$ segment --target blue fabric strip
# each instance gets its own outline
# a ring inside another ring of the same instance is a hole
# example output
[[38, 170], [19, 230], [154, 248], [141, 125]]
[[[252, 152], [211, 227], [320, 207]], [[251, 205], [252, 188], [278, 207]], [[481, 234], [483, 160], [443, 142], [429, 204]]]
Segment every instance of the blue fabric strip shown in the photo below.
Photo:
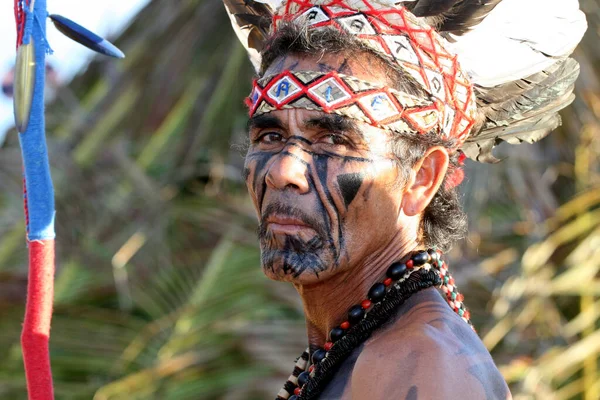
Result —
[[[26, 194], [29, 213], [28, 229], [27, 234], [28, 240], [55, 239], [54, 224], [55, 211], [54, 200], [54, 194], [49, 165], [45, 135], [44, 104], [45, 69], [45, 57], [48, 45], [45, 39], [46, 21], [47, 14], [46, 7], [46, 0], [36, 0], [34, 14], [28, 13], [27, 18], [27, 33], [31, 32], [31, 39], [35, 45], [36, 70], [34, 93], [30, 118], [27, 130], [19, 135], [22, 153], [26, 186]], [[35, 24], [32, 18], [38, 19]], [[24, 38], [26, 42], [30, 38]]]

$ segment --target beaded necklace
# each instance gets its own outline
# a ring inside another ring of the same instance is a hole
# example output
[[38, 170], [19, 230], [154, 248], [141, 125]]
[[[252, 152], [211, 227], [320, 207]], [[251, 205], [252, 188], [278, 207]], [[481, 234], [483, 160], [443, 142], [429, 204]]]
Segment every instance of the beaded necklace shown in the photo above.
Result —
[[394, 262], [388, 269], [384, 280], [373, 285], [369, 291], [366, 299], [350, 308], [346, 320], [330, 331], [327, 341], [322, 348], [315, 350], [311, 356], [308, 347], [296, 361], [293, 372], [277, 395], [276, 400], [304, 400], [308, 392], [313, 392], [326, 383], [333, 373], [349, 352], [369, 337], [371, 333], [385, 322], [389, 311], [398, 307], [414, 293], [432, 286], [440, 287], [445, 294], [449, 306], [467, 323], [473, 328], [470, 319], [470, 314], [463, 303], [464, 297], [458, 291], [445, 263], [441, 258], [441, 252], [431, 249], [414, 253], [407, 262]]

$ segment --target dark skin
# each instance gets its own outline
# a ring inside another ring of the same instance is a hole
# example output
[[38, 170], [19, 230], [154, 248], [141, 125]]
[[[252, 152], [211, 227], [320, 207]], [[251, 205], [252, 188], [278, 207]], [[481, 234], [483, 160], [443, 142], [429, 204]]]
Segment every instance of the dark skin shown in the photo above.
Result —
[[[405, 257], [411, 251], [421, 248], [419, 226], [422, 214], [442, 183], [448, 166], [449, 156], [445, 147], [432, 147], [411, 169], [408, 179], [404, 180], [390, 148], [391, 133], [345, 117], [304, 109], [285, 109], [253, 117], [249, 122], [250, 147], [246, 157], [245, 172], [246, 182], [260, 222], [259, 234], [264, 272], [269, 278], [292, 283], [302, 298], [311, 349], [323, 347], [329, 331], [345, 320], [348, 309], [361, 301], [374, 283], [382, 281], [390, 264]], [[364, 345], [351, 373], [335, 378], [329, 386], [337, 390], [342, 399], [377, 399], [486, 398], [485, 391], [490, 385], [488, 376], [498, 376], [497, 370], [477, 336], [471, 332], [466, 347], [483, 349], [485, 362], [476, 353], [459, 357], [448, 343], [451, 332], [442, 319], [455, 318], [469, 329], [440, 298], [405, 309], [385, 328], [376, 331]], [[317, 58], [292, 56], [275, 60], [265, 75], [275, 74], [285, 69], [318, 71], [331, 70], [350, 72], [357, 78], [384, 85], [388, 84], [385, 71], [362, 56], [345, 57], [339, 53]], [[450, 390], [458, 379], [462, 389], [453, 394]], [[465, 392], [482, 396], [464, 397]], [[451, 368], [452, 374], [441, 373]]]

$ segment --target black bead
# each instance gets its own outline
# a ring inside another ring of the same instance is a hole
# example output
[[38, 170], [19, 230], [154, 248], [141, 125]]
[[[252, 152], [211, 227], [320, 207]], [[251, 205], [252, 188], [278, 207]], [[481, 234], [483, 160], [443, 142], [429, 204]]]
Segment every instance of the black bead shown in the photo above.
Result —
[[439, 255], [435, 250], [431, 249], [429, 249], [428, 252], [431, 258], [432, 263], [433, 262], [437, 262], [439, 259]]
[[352, 307], [351, 307], [348, 313], [348, 320], [351, 324], [355, 324], [359, 322], [364, 318], [365, 312], [361, 305], [356, 305]]
[[292, 395], [292, 396], [287, 399], [289, 400], [296, 400], [299, 398], [295, 395]]
[[430, 259], [430, 254], [425, 251], [421, 251], [412, 257], [413, 262], [415, 266], [423, 265], [423, 264], [427, 263]]
[[334, 343], [340, 339], [344, 336], [344, 330], [338, 327], [334, 328], [330, 331], [330, 338], [331, 342], [335, 342]]
[[307, 371], [300, 373], [297, 379], [298, 379], [298, 387], [303, 387], [309, 378], [310, 377], [309, 372], [305, 372]]
[[317, 364], [324, 359], [326, 355], [326, 351], [323, 349], [319, 349], [315, 351], [312, 356], [312, 362], [313, 364]]
[[378, 283], [374, 285], [373, 285], [371, 289], [369, 290], [368, 295], [368, 299], [376, 303], [380, 301], [384, 298], [386, 290], [386, 286], [382, 283]]
[[393, 280], [398, 280], [403, 277], [407, 270], [407, 268], [405, 264], [400, 262], [396, 262], [391, 265], [388, 269], [386, 275]]

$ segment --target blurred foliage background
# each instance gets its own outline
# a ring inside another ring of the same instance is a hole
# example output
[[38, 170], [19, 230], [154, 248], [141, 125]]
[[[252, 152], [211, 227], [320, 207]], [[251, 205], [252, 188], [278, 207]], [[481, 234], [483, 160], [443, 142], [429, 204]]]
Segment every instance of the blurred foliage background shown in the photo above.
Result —
[[[57, 198], [57, 275], [51, 350], [57, 399], [271, 399], [291, 370], [294, 359], [306, 345], [300, 302], [291, 286], [268, 281], [260, 272], [255, 218], [240, 175], [244, 156], [231, 145], [244, 140], [246, 119], [242, 100], [249, 92], [252, 70], [219, 1], [151, 1], [115, 42], [128, 55], [124, 61], [98, 59], [59, 92], [47, 110], [47, 130]], [[496, 154], [508, 158], [498, 165], [467, 164], [467, 178], [462, 187], [464, 204], [470, 218], [470, 237], [452, 250], [450, 264], [466, 296], [477, 329], [509, 383], [516, 399], [600, 399], [600, 276], [600, 67], [600, 8], [597, 0], [580, 0], [591, 27], [575, 54], [582, 67], [574, 104], [563, 112], [563, 126], [539, 144], [501, 147]], [[27, 263], [22, 210], [20, 153], [16, 132], [10, 132], [0, 152], [0, 399], [26, 399], [19, 340], [27, 280]]]

